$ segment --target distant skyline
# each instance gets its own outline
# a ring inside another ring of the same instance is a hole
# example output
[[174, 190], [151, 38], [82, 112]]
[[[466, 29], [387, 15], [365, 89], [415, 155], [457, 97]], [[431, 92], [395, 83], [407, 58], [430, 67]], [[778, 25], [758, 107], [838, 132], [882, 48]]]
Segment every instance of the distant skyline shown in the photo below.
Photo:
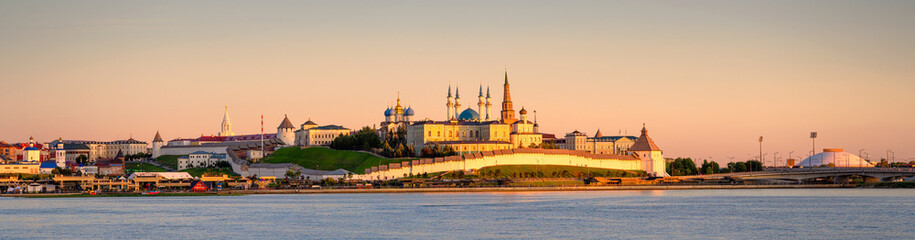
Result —
[[[915, 84], [915, 1], [765, 1], [618, 2], [614, 1], [469, 1], [286, 2], [162, 1], [151, 2], [53, 1], [1, 1], [0, 12], [0, 99], [8, 107], [0, 117], [0, 140], [10, 143], [27, 141], [30, 135], [41, 141], [64, 139], [111, 140], [133, 138], [151, 143], [157, 129], [165, 139], [216, 134], [226, 105], [236, 134], [260, 133], [260, 115], [264, 115], [266, 133], [273, 132], [286, 113], [297, 126], [309, 118], [320, 124], [337, 124], [353, 129], [379, 124], [384, 109], [394, 102], [399, 91], [402, 101], [416, 110], [416, 119], [444, 120], [446, 91], [449, 85], [461, 87], [464, 106], [475, 106], [478, 86], [491, 87], [494, 102], [502, 101], [503, 67], [507, 65], [515, 110], [537, 111], [541, 131], [561, 136], [576, 129], [593, 136], [598, 128], [605, 136], [624, 132], [637, 136], [643, 122], [666, 157], [688, 157], [727, 162], [729, 157], [742, 161], [758, 155], [758, 137], [762, 135], [769, 165], [774, 151], [784, 160], [790, 151], [805, 157], [811, 148], [809, 132], [818, 131], [817, 148], [842, 148], [856, 155], [863, 148], [876, 161], [892, 148], [898, 161], [915, 159], [915, 101], [911, 97]], [[502, 109], [494, 103], [494, 114]]]

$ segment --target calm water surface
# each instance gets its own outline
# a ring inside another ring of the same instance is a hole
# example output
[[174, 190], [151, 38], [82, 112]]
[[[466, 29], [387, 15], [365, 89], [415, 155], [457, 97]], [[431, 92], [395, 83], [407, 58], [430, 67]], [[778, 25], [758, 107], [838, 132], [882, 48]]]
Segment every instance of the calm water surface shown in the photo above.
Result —
[[564, 192], [365, 194], [265, 195], [196, 197], [78, 198], [35, 199], [0, 198], [0, 239], [54, 238], [59, 239], [250, 239], [516, 239], [544, 238], [557, 239], [644, 239], [648, 238], [711, 239], [915, 239], [915, 228], [912, 222], [915, 211], [915, 190], [883, 189], [775, 189], [771, 190], [707, 190]]

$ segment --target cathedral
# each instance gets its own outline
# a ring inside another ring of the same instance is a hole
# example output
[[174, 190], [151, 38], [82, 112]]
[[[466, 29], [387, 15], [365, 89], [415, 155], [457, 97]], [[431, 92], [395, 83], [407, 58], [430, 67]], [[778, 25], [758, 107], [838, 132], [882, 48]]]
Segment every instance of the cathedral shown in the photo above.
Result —
[[443, 147], [448, 146], [460, 153], [468, 153], [516, 148], [525, 148], [542, 144], [542, 134], [538, 132], [539, 125], [528, 120], [526, 109], [522, 108], [518, 113], [519, 118], [516, 117], [511, 98], [508, 76], [506, 70], [503, 92], [502, 110], [499, 119], [494, 119], [491, 110], [492, 100], [488, 86], [484, 97], [483, 85], [479, 87], [478, 102], [475, 110], [472, 105], [463, 110], [461, 103], [460, 91], [455, 87], [453, 96], [449, 85], [446, 100], [446, 120], [440, 121], [425, 120], [413, 122], [406, 127], [406, 141], [419, 154], [423, 148], [431, 144], [437, 144]]

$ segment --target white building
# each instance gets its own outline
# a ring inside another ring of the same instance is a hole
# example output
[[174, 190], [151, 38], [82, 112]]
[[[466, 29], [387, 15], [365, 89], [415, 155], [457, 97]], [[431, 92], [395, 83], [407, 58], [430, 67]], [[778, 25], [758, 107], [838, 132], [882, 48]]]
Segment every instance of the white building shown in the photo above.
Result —
[[178, 158], [178, 170], [184, 170], [184, 169], [201, 167], [214, 166], [219, 162], [227, 161], [226, 154], [218, 154], [209, 152], [200, 151], [189, 154], [188, 156], [183, 156]]
[[336, 125], [330, 125], [320, 126], [309, 119], [308, 121], [302, 124], [300, 129], [295, 131], [295, 146], [329, 146], [335, 138], [342, 135], [345, 136], [350, 135], [352, 131], [350, 129]]

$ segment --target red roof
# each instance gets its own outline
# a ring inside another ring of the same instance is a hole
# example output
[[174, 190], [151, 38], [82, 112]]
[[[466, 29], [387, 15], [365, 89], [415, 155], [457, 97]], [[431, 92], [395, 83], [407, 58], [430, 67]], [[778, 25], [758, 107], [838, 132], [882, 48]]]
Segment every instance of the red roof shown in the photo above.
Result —
[[[173, 141], [185, 141], [208, 142], [216, 142], [247, 141], [260, 140], [262, 135], [260, 134], [254, 134], [250, 135], [246, 135], [226, 136], [202, 136], [198, 138], [194, 139], [188, 138], [170, 140]], [[266, 140], [274, 139], [276, 136], [275, 132], [272, 134], [264, 134], [263, 137]]]

